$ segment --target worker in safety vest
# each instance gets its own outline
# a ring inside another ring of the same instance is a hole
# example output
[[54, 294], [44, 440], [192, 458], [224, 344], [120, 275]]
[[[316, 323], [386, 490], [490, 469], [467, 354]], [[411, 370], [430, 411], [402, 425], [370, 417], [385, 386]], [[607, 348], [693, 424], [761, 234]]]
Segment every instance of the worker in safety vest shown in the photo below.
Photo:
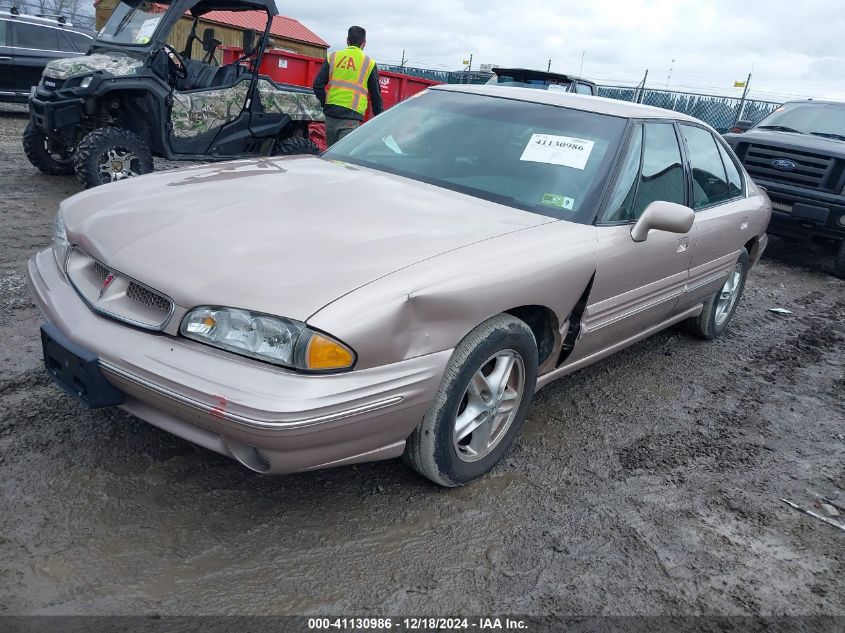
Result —
[[353, 26], [348, 29], [347, 48], [331, 53], [323, 65], [313, 84], [315, 94], [323, 107], [326, 123], [326, 139], [329, 147], [362, 124], [370, 102], [374, 116], [380, 114], [383, 110], [377, 66], [375, 62], [363, 52], [366, 42], [366, 31], [361, 27]]

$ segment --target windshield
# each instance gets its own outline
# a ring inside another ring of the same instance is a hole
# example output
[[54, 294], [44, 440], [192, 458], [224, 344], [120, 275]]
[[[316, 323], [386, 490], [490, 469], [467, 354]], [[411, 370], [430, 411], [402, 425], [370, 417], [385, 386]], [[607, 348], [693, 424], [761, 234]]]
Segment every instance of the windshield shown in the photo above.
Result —
[[807, 103], [788, 103], [780, 107], [758, 124], [757, 128], [799, 132], [806, 134], [812, 134], [845, 140], [845, 104]]
[[499, 75], [491, 78], [487, 83], [489, 85], [495, 85], [513, 87], [520, 87], [537, 89], [556, 90], [568, 92], [570, 90], [571, 82], [561, 81], [556, 79], [544, 78], [539, 78], [517, 77], [505, 75]]
[[433, 90], [403, 102], [380, 115], [333, 146], [323, 157], [385, 171], [510, 206], [558, 218], [590, 224], [626, 124], [625, 119], [554, 106], [479, 95]]
[[144, 45], [149, 43], [168, 7], [168, 3], [156, 2], [122, 0], [116, 7], [108, 20], [98, 34], [98, 40], [112, 44], [129, 45]]

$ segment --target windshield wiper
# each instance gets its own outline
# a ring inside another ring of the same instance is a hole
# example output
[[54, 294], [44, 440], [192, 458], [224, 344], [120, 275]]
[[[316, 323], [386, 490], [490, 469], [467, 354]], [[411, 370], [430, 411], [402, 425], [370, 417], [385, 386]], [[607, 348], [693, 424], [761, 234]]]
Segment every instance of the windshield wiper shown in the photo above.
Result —
[[803, 133], [796, 129], [787, 126], [773, 125], [759, 125], [757, 129], [766, 129], [785, 132], [799, 133]]
[[835, 133], [819, 132], [813, 131], [815, 132], [810, 132], [810, 134], [822, 137], [835, 139], [845, 141], [845, 135], [837, 134]]

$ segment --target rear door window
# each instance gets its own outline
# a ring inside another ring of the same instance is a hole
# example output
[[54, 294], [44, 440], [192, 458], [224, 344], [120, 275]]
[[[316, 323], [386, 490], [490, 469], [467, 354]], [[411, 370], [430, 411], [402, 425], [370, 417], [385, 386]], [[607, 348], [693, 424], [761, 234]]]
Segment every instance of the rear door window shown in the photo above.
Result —
[[742, 179], [738, 168], [734, 160], [722, 144], [717, 141], [717, 145], [726, 170], [730, 195], [731, 199], [742, 196], [743, 192]]
[[37, 25], [22, 23], [14, 23], [15, 35], [15, 47], [26, 49], [56, 51], [60, 51], [58, 38], [59, 30]]
[[8, 46], [7, 39], [7, 22], [0, 19], [0, 47]]
[[694, 209], [700, 209], [729, 200], [731, 196], [724, 164], [716, 141], [710, 132], [698, 127], [682, 124], [681, 129], [687, 145], [693, 180], [693, 195]]

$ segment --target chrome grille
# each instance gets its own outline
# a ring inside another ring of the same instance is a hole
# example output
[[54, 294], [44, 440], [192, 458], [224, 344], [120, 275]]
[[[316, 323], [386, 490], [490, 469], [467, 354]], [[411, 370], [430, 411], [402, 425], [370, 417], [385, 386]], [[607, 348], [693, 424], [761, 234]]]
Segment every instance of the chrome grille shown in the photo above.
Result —
[[103, 315], [140, 327], [153, 330], [163, 330], [172, 315], [174, 307], [172, 300], [126, 275], [108, 267], [79, 248], [73, 247], [66, 261], [67, 276], [78, 293], [91, 309]]
[[[747, 148], [743, 158], [743, 163], [751, 177], [804, 187], [820, 189], [825, 187], [825, 181], [834, 161], [831, 157], [809, 152], [768, 146], [751, 144]], [[771, 163], [777, 160], [785, 160], [795, 163], [795, 170], [775, 169]]]
[[137, 302], [151, 307], [158, 310], [169, 311], [171, 306], [170, 300], [160, 294], [148, 289], [133, 281], [129, 285], [126, 292], [127, 297]]

